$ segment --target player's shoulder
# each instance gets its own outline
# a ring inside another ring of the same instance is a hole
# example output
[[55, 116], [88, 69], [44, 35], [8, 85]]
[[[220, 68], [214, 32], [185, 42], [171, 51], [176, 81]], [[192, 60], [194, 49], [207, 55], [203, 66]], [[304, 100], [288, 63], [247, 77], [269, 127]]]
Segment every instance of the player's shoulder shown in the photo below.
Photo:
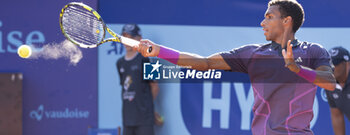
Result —
[[272, 42], [268, 42], [270, 43], [265, 43], [255, 44], [259, 47], [256, 49], [262, 49], [271, 48]]
[[312, 42], [304, 41], [299, 43], [302, 45], [300, 47], [304, 49], [306, 49], [306, 51], [313, 53], [328, 53], [327, 49], [323, 47], [324, 46], [318, 43]]
[[242, 52], [249, 51], [253, 51], [261, 47], [263, 45], [259, 44], [248, 44], [232, 49], [232, 51], [237, 51]]
[[263, 46], [263, 44], [247, 44], [240, 47], [245, 48], [251, 48], [255, 49]]
[[311, 49], [325, 49], [321, 44], [313, 42], [304, 41], [300, 41], [300, 43], [301, 47]]
[[269, 43], [264, 43], [254, 44], [250, 44], [242, 46], [243, 47], [247, 50], [248, 50], [252, 53], [259, 51], [265, 50], [271, 48], [272, 43], [271, 42]]
[[300, 42], [300, 48], [305, 51], [306, 51], [306, 52], [309, 57], [318, 58], [322, 56], [324, 56], [330, 58], [330, 56], [326, 48], [324, 48], [321, 44], [312, 42], [304, 41], [302, 42]]

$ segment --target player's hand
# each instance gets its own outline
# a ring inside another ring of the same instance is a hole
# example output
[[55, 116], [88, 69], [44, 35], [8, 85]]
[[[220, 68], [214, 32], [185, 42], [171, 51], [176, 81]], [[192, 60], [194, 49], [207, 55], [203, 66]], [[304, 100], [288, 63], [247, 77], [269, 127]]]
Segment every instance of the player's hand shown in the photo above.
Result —
[[298, 73], [300, 71], [300, 67], [295, 63], [292, 49], [291, 40], [288, 40], [286, 48], [287, 48], [287, 52], [284, 48], [282, 51], [282, 54], [284, 58], [285, 63], [285, 67], [289, 68], [292, 71], [296, 73]]
[[[160, 46], [147, 39], [142, 39], [140, 42], [139, 46], [137, 47], [136, 45], [133, 49], [138, 51], [140, 53], [145, 57], [154, 57], [158, 56], [160, 48]], [[149, 52], [149, 48], [152, 47], [151, 52]]]

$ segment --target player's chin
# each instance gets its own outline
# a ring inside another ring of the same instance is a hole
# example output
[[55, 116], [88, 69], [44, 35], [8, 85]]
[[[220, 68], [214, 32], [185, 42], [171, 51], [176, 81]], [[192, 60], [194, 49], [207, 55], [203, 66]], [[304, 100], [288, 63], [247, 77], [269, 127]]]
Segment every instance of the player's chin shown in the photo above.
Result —
[[267, 41], [271, 41], [273, 39], [269, 38], [271, 37], [265, 36], [265, 38]]
[[267, 41], [271, 41], [271, 40], [270, 36], [266, 33], [264, 33], [265, 38]]

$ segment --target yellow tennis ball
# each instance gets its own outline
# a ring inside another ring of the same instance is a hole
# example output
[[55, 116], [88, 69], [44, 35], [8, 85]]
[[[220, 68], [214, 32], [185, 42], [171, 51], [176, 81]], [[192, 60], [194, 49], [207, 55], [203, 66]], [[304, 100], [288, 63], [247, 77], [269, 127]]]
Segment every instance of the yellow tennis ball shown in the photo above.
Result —
[[30, 46], [26, 45], [21, 45], [18, 49], [17, 51], [18, 55], [22, 58], [29, 58], [31, 56], [32, 52], [32, 50]]

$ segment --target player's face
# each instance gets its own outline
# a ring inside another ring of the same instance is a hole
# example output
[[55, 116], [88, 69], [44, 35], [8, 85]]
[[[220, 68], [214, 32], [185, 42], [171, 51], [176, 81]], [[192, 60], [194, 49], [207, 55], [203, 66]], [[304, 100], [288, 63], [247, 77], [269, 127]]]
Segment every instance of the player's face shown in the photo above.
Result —
[[279, 10], [279, 6], [275, 5], [274, 6], [270, 6], [267, 10], [265, 14], [265, 18], [261, 23], [261, 27], [262, 25], [264, 32], [265, 30], [264, 34], [266, 38], [266, 40], [271, 41], [275, 41], [282, 37], [283, 33], [283, 19], [281, 18], [281, 14]]

